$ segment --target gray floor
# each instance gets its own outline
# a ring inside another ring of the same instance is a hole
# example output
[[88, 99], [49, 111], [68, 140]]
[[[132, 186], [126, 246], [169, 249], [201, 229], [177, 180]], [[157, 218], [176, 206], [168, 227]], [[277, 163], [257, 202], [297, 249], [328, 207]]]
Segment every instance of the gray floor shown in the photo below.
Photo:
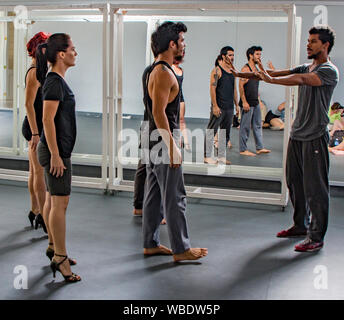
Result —
[[[232, 127], [231, 136], [233, 147], [226, 157], [235, 165], [264, 167], [277, 168], [282, 168], [283, 142], [283, 131], [273, 131], [269, 129], [264, 129], [263, 134], [265, 147], [272, 150], [271, 154], [252, 157], [241, 156], [238, 151], [238, 129]], [[77, 113], [77, 121], [78, 131], [76, 144], [74, 150], [75, 153], [88, 154], [101, 154], [102, 124], [102, 119], [100, 115], [84, 113]], [[0, 147], [11, 147], [12, 143], [12, 133], [13, 123], [12, 112], [0, 110]], [[331, 155], [330, 180], [344, 182], [344, 157]], [[187, 119], [187, 126], [192, 131], [199, 128], [203, 130], [207, 127], [207, 120], [201, 119]], [[123, 127], [133, 129], [138, 132], [140, 127], [141, 119], [135, 118], [123, 119]], [[198, 155], [198, 159], [203, 159], [203, 141], [200, 141], [201, 146], [197, 147]], [[249, 150], [255, 151], [255, 147], [252, 132], [248, 144]], [[196, 147], [193, 152], [193, 158], [196, 162]]]
[[[132, 217], [132, 193], [120, 193], [115, 196], [105, 196], [99, 191], [74, 188], [67, 214], [67, 239], [70, 256], [76, 258], [79, 264], [72, 269], [82, 276], [82, 282], [66, 286], [60, 273], [54, 281], [48, 266], [49, 262], [44, 253], [48, 243], [42, 230], [31, 230], [26, 216], [29, 205], [29, 197], [26, 187], [18, 182], [8, 182], [1, 180], [0, 185], [0, 209], [1, 213], [0, 236], [0, 299], [206, 299], [344, 299], [344, 282], [343, 273], [344, 257], [342, 248], [344, 223], [343, 197], [331, 196], [330, 222], [324, 249], [315, 254], [293, 252], [293, 247], [299, 240], [277, 239], [274, 234], [291, 223], [291, 206], [283, 213], [279, 207], [239, 203], [189, 199], [187, 214], [192, 245], [209, 247], [209, 256], [199, 262], [174, 264], [171, 257], [163, 256], [144, 258], [142, 254], [141, 219]], [[29, 288], [25, 290], [16, 290], [12, 284], [17, 275], [13, 272], [16, 265], [27, 266], [29, 277]], [[316, 266], [324, 266], [328, 272], [328, 289], [316, 289], [313, 284], [319, 274], [314, 273]], [[168, 244], [166, 226], [161, 226], [162, 243]]]

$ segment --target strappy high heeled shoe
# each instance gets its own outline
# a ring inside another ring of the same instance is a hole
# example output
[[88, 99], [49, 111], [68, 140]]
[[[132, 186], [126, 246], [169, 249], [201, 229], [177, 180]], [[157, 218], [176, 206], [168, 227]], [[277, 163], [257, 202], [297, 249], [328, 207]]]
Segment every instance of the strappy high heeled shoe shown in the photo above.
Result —
[[38, 226], [41, 225], [45, 233], [48, 233], [47, 230], [44, 220], [41, 214], [37, 214], [37, 215], [35, 219], [35, 229], [38, 229]]
[[[46, 255], [50, 260], [51, 262], [52, 260], [52, 259], [55, 253], [53, 248], [48, 247], [46, 251]], [[72, 267], [73, 266], [77, 264], [76, 260], [69, 258], [68, 257], [69, 263]], [[50, 246], [54, 245], [52, 244], [54, 243], [49, 243]]]
[[55, 254], [55, 256], [62, 257], [64, 257], [63, 261], [57, 262], [52, 259], [50, 266], [53, 273], [53, 276], [55, 279], [56, 275], [56, 271], [59, 271], [64, 278], [66, 283], [72, 283], [76, 282], [81, 281], [81, 277], [74, 273], [73, 273], [69, 275], [64, 275], [60, 269], [60, 267], [59, 267], [64, 261], [68, 259], [68, 257], [67, 255], [63, 255]]

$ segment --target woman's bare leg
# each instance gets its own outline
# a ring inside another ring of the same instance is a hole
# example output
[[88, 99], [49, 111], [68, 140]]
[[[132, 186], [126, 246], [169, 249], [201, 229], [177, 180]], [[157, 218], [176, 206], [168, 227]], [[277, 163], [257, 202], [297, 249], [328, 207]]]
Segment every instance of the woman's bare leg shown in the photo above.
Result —
[[[49, 243], [53, 243], [53, 237], [51, 232], [50, 221], [51, 202], [51, 197], [49, 193], [50, 192], [46, 192], [45, 201], [43, 209], [43, 218], [45, 222], [48, 234]], [[50, 245], [48, 246], [52, 249], [54, 249], [54, 245]]]
[[[51, 207], [49, 220], [49, 224], [52, 234], [55, 252], [54, 261], [59, 262], [65, 258], [61, 257], [55, 255], [57, 254], [62, 255], [67, 255], [66, 244], [66, 211], [69, 201], [69, 196], [51, 196]], [[72, 274], [69, 262], [67, 260], [60, 265], [60, 269], [63, 274], [68, 275]]]
[[39, 212], [39, 204], [36, 197], [34, 190], [34, 185], [35, 181], [34, 170], [33, 164], [32, 155], [30, 151], [31, 150], [30, 145], [30, 141], [29, 143], [29, 150], [28, 154], [29, 160], [29, 172], [28, 185], [28, 189], [30, 194], [31, 210], [34, 214], [38, 214]]
[[33, 169], [33, 174], [34, 178], [33, 187], [36, 200], [38, 202], [39, 212], [39, 213], [43, 213], [43, 209], [45, 200], [45, 195], [46, 191], [44, 177], [44, 170], [39, 163], [37, 155], [37, 153], [30, 148], [29, 151], [31, 162]]

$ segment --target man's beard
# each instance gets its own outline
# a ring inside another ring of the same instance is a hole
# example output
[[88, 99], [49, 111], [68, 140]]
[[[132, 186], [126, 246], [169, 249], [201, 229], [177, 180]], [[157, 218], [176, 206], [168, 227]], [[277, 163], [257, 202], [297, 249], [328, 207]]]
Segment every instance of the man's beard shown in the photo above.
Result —
[[317, 52], [319, 53], [308, 55], [308, 59], [314, 59], [318, 58], [318, 57], [320, 53], [321, 52]]

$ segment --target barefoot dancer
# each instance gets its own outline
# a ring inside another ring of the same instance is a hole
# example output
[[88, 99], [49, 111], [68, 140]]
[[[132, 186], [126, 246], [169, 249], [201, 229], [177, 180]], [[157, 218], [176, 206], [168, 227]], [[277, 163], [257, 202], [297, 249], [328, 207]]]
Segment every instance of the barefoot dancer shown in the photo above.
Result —
[[[184, 34], [187, 30], [186, 26], [182, 23], [164, 22], [152, 35], [152, 44], [156, 48], [158, 56], [152, 67], [151, 71], [147, 76], [146, 85], [143, 90], [147, 91], [145, 105], [149, 120], [149, 140], [150, 158], [147, 164], [147, 177], [143, 210], [143, 223], [144, 255], [161, 254], [173, 255], [174, 261], [189, 260], [196, 260], [207, 255], [208, 251], [204, 248], [191, 248], [189, 239], [185, 214], [186, 208], [186, 195], [181, 164], [181, 155], [179, 147], [179, 136], [172, 136], [173, 131], [179, 129], [180, 90], [176, 76], [171, 67], [175, 57], [182, 54], [185, 48]], [[160, 244], [159, 229], [163, 214], [160, 209], [162, 203], [172, 250]]]
[[[254, 78], [240, 79], [239, 84], [240, 100], [239, 104], [241, 108], [241, 116], [239, 136], [239, 150], [241, 155], [250, 156], [255, 156], [256, 154], [251, 152], [247, 148], [247, 141], [249, 137], [251, 126], [252, 128], [256, 146], [256, 152], [257, 154], [270, 153], [270, 150], [265, 149], [263, 146], [261, 112], [259, 106], [258, 94], [259, 82], [259, 77]], [[246, 73], [251, 74], [257, 72], [256, 65], [261, 56], [262, 48], [257, 46], [253, 46], [248, 49], [246, 53], [248, 62], [241, 70], [240, 77]]]
[[[221, 49], [220, 53], [215, 62], [215, 68], [211, 71], [210, 82], [211, 110], [209, 124], [208, 122], [204, 145], [204, 162], [210, 164], [215, 164], [218, 162], [229, 165], [230, 161], [226, 159], [226, 144], [230, 149], [231, 145], [230, 138], [230, 133], [232, 125], [234, 112], [234, 104], [237, 108], [237, 94], [235, 78], [231, 71], [229, 61], [234, 62], [234, 50], [231, 46], [226, 46]], [[214, 136], [217, 132], [220, 125], [220, 129], [225, 130], [226, 138], [226, 143], [224, 146], [220, 146], [218, 154], [218, 160], [211, 158], [211, 152], [213, 148], [213, 144]]]

